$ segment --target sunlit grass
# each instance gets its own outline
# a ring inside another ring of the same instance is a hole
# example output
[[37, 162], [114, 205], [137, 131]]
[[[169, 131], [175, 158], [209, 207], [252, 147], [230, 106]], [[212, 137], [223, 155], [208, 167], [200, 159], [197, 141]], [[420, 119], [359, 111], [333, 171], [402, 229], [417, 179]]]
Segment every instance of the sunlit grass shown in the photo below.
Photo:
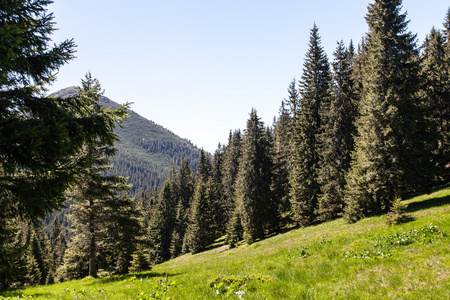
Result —
[[[156, 266], [150, 272], [97, 279], [91, 278], [49, 286], [33, 287], [23, 290], [6, 292], [0, 295], [12, 297], [23, 295], [45, 299], [152, 299], [156, 294], [177, 299], [220, 299], [228, 296], [216, 290], [211, 283], [223, 281], [225, 287], [231, 289], [230, 298], [236, 299], [240, 296], [233, 293], [239, 291], [244, 299], [447, 299], [450, 294], [450, 253], [449, 249], [450, 219], [450, 186], [430, 194], [404, 200], [409, 205], [407, 212], [415, 219], [410, 222], [392, 226], [387, 225], [384, 216], [367, 218], [354, 224], [347, 224], [341, 219], [305, 228], [294, 229], [248, 246], [244, 245], [229, 251], [219, 245], [214, 249], [195, 255], [186, 255]], [[436, 226], [446, 235], [437, 236], [428, 242], [414, 241], [407, 244], [400, 244], [389, 247], [390, 255], [384, 258], [376, 253], [379, 249], [374, 247], [374, 243], [380, 236], [383, 243], [400, 233], [408, 233], [431, 225]], [[349, 254], [362, 254], [367, 250], [372, 255], [366, 258], [354, 258]], [[231, 286], [230, 281], [237, 278], [244, 282], [244, 286]]]

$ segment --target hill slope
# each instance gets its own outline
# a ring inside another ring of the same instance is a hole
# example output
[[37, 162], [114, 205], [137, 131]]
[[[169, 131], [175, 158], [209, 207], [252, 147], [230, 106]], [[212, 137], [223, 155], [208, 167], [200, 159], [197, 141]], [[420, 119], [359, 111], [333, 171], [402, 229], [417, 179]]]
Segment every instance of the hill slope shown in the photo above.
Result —
[[[189, 165], [196, 170], [198, 162], [199, 150], [189, 142], [183, 139], [159, 125], [143, 117], [131, 110], [128, 111], [130, 116], [124, 123], [122, 128], [116, 128], [115, 132], [119, 135], [120, 140], [116, 145], [118, 152], [111, 160], [113, 166], [110, 173], [129, 177], [128, 183], [133, 184], [131, 195], [139, 195], [143, 191], [147, 191], [155, 187], [160, 187], [166, 178], [172, 165], [179, 165], [182, 156], [189, 160]], [[68, 97], [73, 95], [78, 91], [78, 87], [70, 87], [53, 94], [58, 97]], [[119, 104], [106, 97], [102, 96], [99, 100], [104, 107], [118, 107]]]
[[167, 299], [214, 299], [221, 298], [242, 299], [447, 299], [450, 294], [450, 254], [449, 249], [450, 235], [450, 185], [431, 194], [406, 200], [408, 211], [415, 220], [400, 225], [386, 226], [385, 216], [368, 218], [353, 224], [347, 224], [341, 219], [305, 228], [295, 229], [258, 242], [248, 246], [244, 245], [230, 250], [218, 243], [217, 248], [195, 255], [185, 255], [156, 266], [150, 272], [113, 277], [95, 279], [91, 278], [44, 287], [34, 287], [19, 291], [6, 292], [0, 295], [8, 296], [26, 295], [40, 299]]

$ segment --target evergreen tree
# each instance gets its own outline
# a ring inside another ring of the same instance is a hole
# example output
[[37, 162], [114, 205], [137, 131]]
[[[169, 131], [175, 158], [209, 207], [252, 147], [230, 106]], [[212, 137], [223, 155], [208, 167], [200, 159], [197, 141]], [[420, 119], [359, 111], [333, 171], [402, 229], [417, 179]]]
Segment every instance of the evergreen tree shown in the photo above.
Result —
[[431, 131], [434, 135], [435, 139], [434, 146], [434, 159], [438, 168], [437, 176], [439, 181], [445, 180], [449, 178], [448, 170], [446, 170], [446, 166], [450, 161], [450, 75], [448, 71], [450, 67], [450, 50], [445, 33], [433, 28], [428, 36], [427, 36], [423, 46], [422, 61], [422, 76], [424, 81], [423, 90], [425, 101], [425, 105], [430, 114], [432, 126]]
[[174, 228], [175, 201], [173, 195], [173, 174], [165, 182], [158, 199], [152, 211], [147, 231], [147, 235], [146, 239], [150, 250], [150, 262], [156, 264], [168, 260], [171, 256], [170, 249], [172, 236]]
[[79, 96], [90, 98], [94, 107], [94, 111], [98, 114], [106, 114], [110, 116], [111, 121], [109, 135], [106, 140], [100, 139], [95, 139], [91, 140], [85, 144], [83, 153], [88, 163], [83, 173], [83, 178], [77, 186], [73, 187], [71, 192], [73, 201], [72, 205], [74, 226], [77, 234], [82, 236], [86, 243], [89, 259], [89, 276], [97, 277], [98, 266], [97, 265], [97, 256], [99, 252], [99, 242], [105, 238], [106, 226], [108, 219], [108, 215], [104, 213], [110, 204], [117, 201], [119, 193], [125, 192], [129, 189], [123, 177], [104, 175], [110, 166], [108, 165], [110, 159], [116, 152], [114, 144], [118, 137], [112, 132], [116, 123], [120, 124], [126, 116], [126, 106], [122, 106], [115, 110], [105, 109], [100, 106], [99, 100], [101, 88], [98, 80], [92, 78], [90, 74], [87, 74], [85, 80], [82, 80], [82, 87]]
[[28, 262], [27, 283], [31, 285], [35, 285], [44, 284], [48, 273], [47, 264], [46, 266], [44, 254], [38, 239], [35, 232], [32, 233], [29, 249], [28, 252]]
[[274, 198], [277, 199], [280, 204], [279, 210], [284, 224], [285, 225], [290, 222], [291, 207], [289, 194], [290, 188], [289, 178], [292, 156], [294, 123], [295, 119], [294, 116], [299, 108], [299, 96], [295, 79], [291, 83], [288, 89], [289, 97], [282, 102], [279, 113], [278, 119], [274, 121], [273, 130], [273, 145], [274, 177], [273, 186]]
[[213, 168], [210, 157], [204, 150], [201, 149], [196, 181], [195, 191], [190, 214], [188, 231], [186, 241], [188, 246], [184, 248], [195, 253], [197, 253], [204, 250], [211, 245], [218, 236], [221, 214], [219, 194], [216, 180], [214, 179]]
[[63, 263], [63, 259], [65, 252], [67, 248], [67, 242], [65, 233], [60, 221], [59, 217], [55, 217], [52, 224], [50, 234], [50, 241], [49, 239], [51, 250], [51, 265], [52, 267], [50, 273], [56, 273], [56, 271]]
[[223, 195], [224, 221], [227, 225], [235, 209], [235, 194], [236, 180], [239, 167], [239, 162], [241, 155], [241, 143], [242, 139], [240, 130], [237, 130], [232, 133], [230, 130], [230, 133], [228, 143], [224, 156], [223, 161], [223, 173], [222, 177]]
[[197, 179], [194, 198], [193, 200], [190, 218], [188, 238], [189, 249], [194, 254], [203, 251], [213, 243], [216, 237], [217, 225], [215, 218], [218, 201], [217, 200], [218, 192], [212, 177], [211, 175], [205, 178], [202, 177]]
[[270, 154], [270, 145], [263, 124], [257, 115], [257, 111], [253, 109], [248, 120], [242, 143], [242, 154], [239, 165], [239, 170], [236, 183], [236, 205], [240, 210], [242, 224], [244, 231], [244, 236], [248, 244], [250, 244], [265, 237], [266, 231], [273, 231], [273, 213], [277, 218], [277, 206], [272, 196], [271, 186], [272, 184], [272, 162]]
[[295, 221], [302, 226], [310, 225], [316, 218], [316, 213], [320, 191], [320, 185], [318, 181], [319, 163], [321, 158], [319, 141], [320, 131], [323, 121], [323, 115], [329, 106], [324, 103], [328, 97], [330, 81], [330, 73], [328, 60], [322, 47], [317, 27], [315, 23], [310, 36], [309, 47], [304, 64], [303, 73], [300, 83], [300, 103], [301, 107], [296, 116], [296, 120], [294, 136], [294, 144], [292, 156], [292, 171], [290, 177], [290, 181], [291, 189], [290, 193], [291, 203]]
[[355, 150], [347, 180], [345, 217], [347, 221], [355, 221], [362, 217], [388, 210], [394, 199], [414, 190], [418, 191], [429, 183], [428, 161], [425, 152], [429, 151], [426, 140], [424, 119], [417, 93], [420, 81], [418, 76], [419, 66], [416, 36], [407, 31], [406, 14], [400, 14], [401, 0], [377, 0], [369, 5], [366, 19], [369, 26], [369, 32], [367, 38], [365, 63], [363, 69], [361, 100], [358, 119], [356, 124], [357, 134], [355, 141]]
[[319, 182], [321, 186], [321, 194], [319, 198], [319, 209], [320, 219], [325, 220], [335, 218], [342, 213], [344, 197], [345, 181], [345, 175], [348, 171], [350, 167], [351, 156], [354, 146], [353, 133], [354, 135], [354, 123], [356, 114], [355, 103], [355, 89], [352, 74], [352, 53], [345, 46], [342, 40], [338, 45], [334, 55], [332, 83], [330, 87], [331, 91], [329, 96], [330, 100], [329, 105], [323, 117], [321, 136], [321, 158], [319, 176]]
[[171, 257], [178, 257], [182, 252], [182, 247], [189, 221], [190, 209], [194, 192], [194, 175], [187, 160], [183, 156], [182, 159], [181, 164], [175, 181], [176, 185], [178, 201], [175, 213], [175, 225], [172, 237], [171, 252]]
[[108, 270], [113, 274], [126, 274], [131, 266], [132, 254], [136, 251], [136, 247], [138, 242], [138, 237], [141, 231], [141, 227], [139, 221], [139, 214], [135, 206], [135, 199], [131, 199], [125, 194], [120, 197], [112, 197], [108, 199], [102, 212], [105, 221], [104, 224], [106, 228], [105, 233], [105, 238], [102, 242], [102, 250], [106, 257], [104, 269]]

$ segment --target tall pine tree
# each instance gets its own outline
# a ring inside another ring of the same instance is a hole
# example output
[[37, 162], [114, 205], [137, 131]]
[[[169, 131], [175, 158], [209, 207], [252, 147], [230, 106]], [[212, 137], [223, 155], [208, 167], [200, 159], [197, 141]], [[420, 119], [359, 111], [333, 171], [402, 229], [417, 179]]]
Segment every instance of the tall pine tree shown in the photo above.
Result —
[[429, 174], [427, 156], [422, 153], [430, 150], [426, 143], [425, 126], [421, 104], [418, 98], [419, 78], [419, 68], [418, 51], [416, 45], [416, 36], [407, 31], [406, 14], [401, 13], [401, 0], [378, 0], [369, 5], [366, 19], [369, 26], [369, 32], [367, 38], [365, 62], [363, 68], [361, 99], [357, 124], [357, 134], [351, 168], [347, 180], [345, 217], [347, 221], [355, 221], [362, 217], [388, 210], [393, 200], [413, 190], [418, 190], [429, 183]]
[[265, 237], [266, 232], [275, 230], [273, 222], [278, 216], [278, 208], [273, 198], [271, 189], [273, 176], [272, 173], [272, 161], [269, 142], [264, 125], [257, 116], [257, 112], [253, 109], [248, 120], [242, 143], [242, 154], [239, 165], [239, 171], [237, 176], [236, 189], [236, 206], [239, 210], [241, 220], [244, 232], [244, 236], [247, 243], [250, 244]]
[[320, 132], [323, 121], [324, 108], [329, 107], [323, 103], [329, 98], [328, 96], [330, 81], [330, 73], [328, 60], [322, 46], [317, 27], [315, 23], [310, 35], [309, 48], [305, 59], [302, 77], [300, 83], [300, 103], [301, 107], [296, 114], [296, 120], [294, 136], [294, 144], [292, 152], [292, 171], [290, 177], [290, 183], [291, 187], [290, 196], [294, 219], [300, 226], [309, 226], [316, 218], [316, 213], [320, 191], [320, 185], [318, 181], [318, 177], [320, 157], [320, 146], [319, 142]]
[[351, 156], [354, 146], [353, 133], [354, 135], [354, 124], [356, 112], [355, 105], [355, 89], [352, 74], [352, 54], [341, 41], [334, 52], [333, 73], [328, 105], [323, 116], [321, 136], [321, 152], [322, 158], [320, 163], [319, 182], [321, 186], [321, 194], [319, 198], [319, 209], [320, 219], [327, 220], [334, 218], [341, 214], [343, 209], [345, 183], [345, 175], [348, 171], [350, 167]]

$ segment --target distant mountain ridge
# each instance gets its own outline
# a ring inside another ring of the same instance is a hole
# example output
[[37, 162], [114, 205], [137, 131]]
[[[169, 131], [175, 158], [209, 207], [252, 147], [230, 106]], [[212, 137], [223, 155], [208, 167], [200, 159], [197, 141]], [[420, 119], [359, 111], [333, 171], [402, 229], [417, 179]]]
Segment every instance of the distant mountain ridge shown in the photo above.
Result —
[[[156, 187], [161, 187], [173, 165], [178, 166], [183, 156], [188, 160], [191, 167], [196, 171], [198, 163], [198, 158], [200, 150], [191, 143], [159, 125], [141, 116], [132, 110], [127, 110], [130, 116], [124, 123], [122, 128], [119, 127], [114, 131], [119, 135], [120, 141], [115, 144], [119, 152], [110, 160], [113, 166], [110, 171], [113, 174], [124, 176], [129, 178], [128, 183], [133, 185], [130, 194], [138, 196], [144, 191], [148, 191]], [[64, 98], [72, 96], [78, 92], [79, 88], [75, 87], [67, 87], [51, 95]], [[100, 101], [103, 107], [119, 107], [119, 104], [104, 96], [101, 96]]]

